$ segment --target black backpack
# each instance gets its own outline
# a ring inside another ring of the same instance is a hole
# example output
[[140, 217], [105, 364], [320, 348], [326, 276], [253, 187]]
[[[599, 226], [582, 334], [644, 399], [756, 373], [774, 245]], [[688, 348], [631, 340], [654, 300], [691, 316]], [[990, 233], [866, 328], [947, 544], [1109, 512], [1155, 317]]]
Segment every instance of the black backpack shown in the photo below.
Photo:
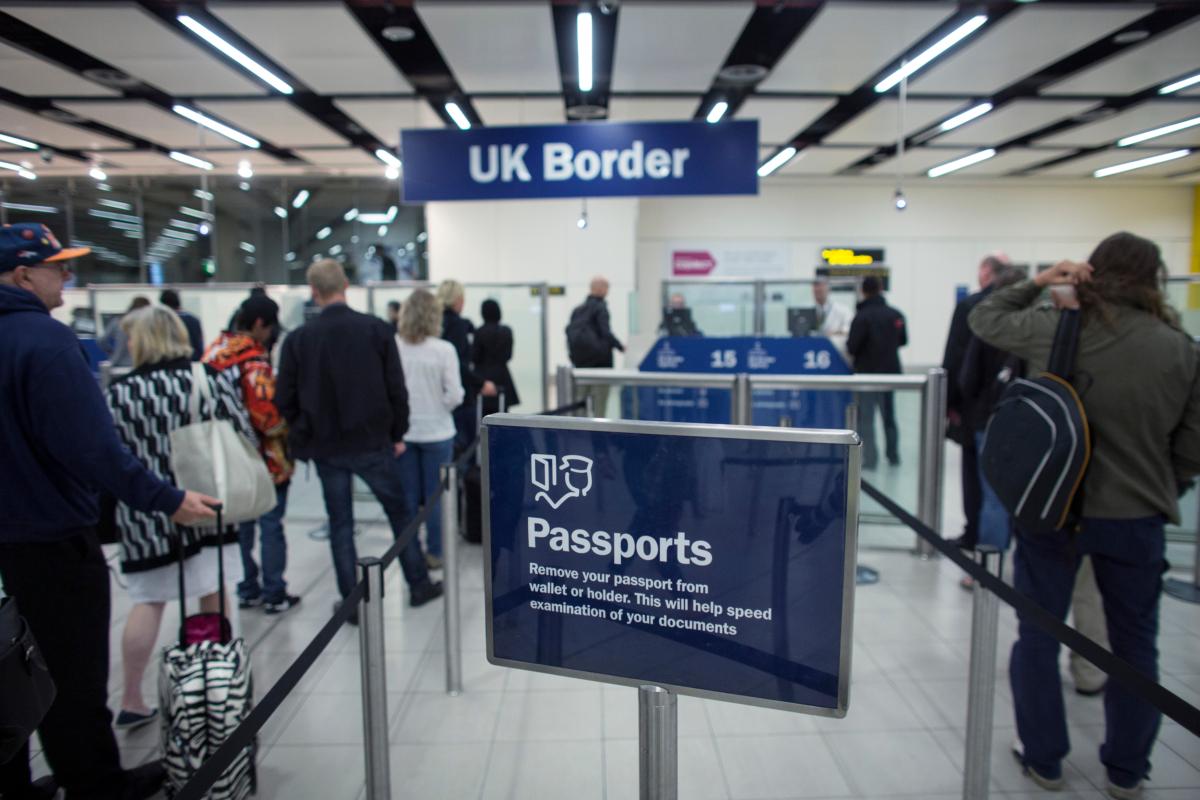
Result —
[[573, 310], [569, 323], [565, 330], [567, 340], [569, 357], [573, 365], [581, 367], [595, 366], [604, 363], [609, 353], [596, 325], [594, 309], [586, 302]]
[[1078, 344], [1080, 323], [1078, 310], [1062, 310], [1046, 371], [1035, 378], [1018, 378], [1008, 383], [988, 424], [979, 463], [988, 482], [1020, 528], [1033, 532], [1050, 532], [1072, 527], [1078, 522], [1080, 490], [1091, 455], [1091, 433], [1083, 404], [1071, 383]]

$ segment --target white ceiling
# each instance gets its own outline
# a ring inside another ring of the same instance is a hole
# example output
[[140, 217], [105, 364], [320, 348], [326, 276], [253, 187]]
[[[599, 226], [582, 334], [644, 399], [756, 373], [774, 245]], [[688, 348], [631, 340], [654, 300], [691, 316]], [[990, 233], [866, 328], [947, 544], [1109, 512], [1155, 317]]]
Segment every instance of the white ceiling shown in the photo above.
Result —
[[395, 148], [399, 143], [399, 131], [404, 128], [440, 128], [445, 126], [443, 122], [424, 100], [406, 99], [408, 100], [337, 100], [336, 105], [361, 126], [389, 146]]
[[186, 96], [198, 94], [260, 94], [266, 91], [260, 84], [219, 60], [139, 7], [133, 6], [76, 6], [67, 11], [59, 7], [4, 5], [0, 9], [150, 84], [175, 95]]
[[874, 147], [843, 148], [825, 147], [807, 147], [798, 153], [796, 157], [779, 169], [776, 174], [785, 175], [826, 175], [835, 173], [874, 152]]
[[561, 91], [561, 84], [550, 3], [540, 2], [443, 2], [419, 2], [416, 8], [462, 88], [468, 92], [509, 91]]
[[489, 126], [554, 124], [565, 122], [565, 108], [562, 98], [545, 98], [497, 99], [478, 98], [473, 101], [476, 110], [485, 124]]
[[1052, 85], [1044, 94], [1094, 93], [1119, 95], [1131, 93], [1152, 87], [1200, 67], [1200, 21], [1194, 21], [1174, 31], [1132, 48], [1123, 53], [1079, 74]]
[[289, 101], [281, 99], [251, 100], [207, 101], [200, 106], [238, 128], [281, 147], [337, 145], [346, 145], [346, 141], [337, 133], [296, 108]]
[[321, 93], [357, 92], [411, 92], [411, 87], [379, 49], [343, 4], [315, 5], [311, 3], [268, 3], [228, 0], [207, 6], [215, 15], [312, 88]]
[[[1149, 102], [1138, 105], [1127, 111], [1041, 139], [1037, 143], [1042, 144], [1082, 147], [1110, 144], [1121, 138], [1155, 128], [1165, 124], [1200, 115], [1200, 101], [1194, 103], [1164, 102]], [[1194, 129], [1171, 137], [1194, 138]], [[1161, 143], [1170, 143], [1165, 139], [1148, 141], [1145, 146], [1155, 146]]]
[[909, 150], [901, 157], [893, 158], [873, 166], [868, 167], [863, 170], [863, 174], [886, 175], [899, 174], [907, 176], [924, 175], [927, 170], [935, 166], [949, 162], [975, 152], [974, 148], [960, 150], [948, 149], [933, 150], [922, 148]]
[[674, 121], [687, 120], [692, 118], [699, 104], [699, 98], [675, 98], [657, 99], [612, 97], [609, 102], [608, 111], [608, 120], [616, 122], [660, 121]]
[[[877, 103], [826, 138], [824, 142], [832, 144], [875, 144], [880, 145], [893, 143], [897, 140], [899, 105], [896, 100], [888, 99]], [[962, 102], [954, 101], [909, 99], [905, 110], [904, 127], [905, 134], [921, 129], [934, 122], [948, 117], [953, 113], [962, 109]]]
[[1068, 149], [1053, 149], [1043, 150], [1039, 149], [1013, 148], [1000, 153], [992, 158], [962, 170], [958, 174], [966, 176], [995, 175], [1002, 175], [1056, 158], [1072, 151]]
[[938, 144], [990, 145], [1007, 141], [1045, 126], [1053, 122], [1079, 114], [1094, 106], [1093, 102], [1018, 100], [1005, 105], [977, 119], [938, 137], [934, 141]]
[[51, 145], [60, 149], [75, 148], [127, 148], [131, 145], [121, 140], [104, 136], [76, 126], [58, 123], [7, 104], [0, 103], [0, 131]]
[[192, 149], [205, 146], [214, 147], [224, 147], [232, 144], [230, 140], [189, 121], [174, 113], [142, 100], [107, 101], [74, 101], [58, 103], [61, 107], [81, 117], [100, 122], [123, 131], [128, 131], [155, 144], [182, 149]]
[[382, 175], [385, 168], [384, 164], [373, 156], [358, 148], [336, 148], [332, 149], [298, 149], [293, 152], [307, 161], [319, 166], [338, 167], [371, 167]]
[[745, 102], [736, 114], [738, 119], [758, 118], [760, 122], [759, 137], [760, 142], [770, 144], [781, 144], [790, 141], [794, 136], [835, 105], [833, 100], [806, 100], [774, 98], [769, 99], [752, 97]]
[[620, 10], [612, 85], [613, 91], [688, 91], [700, 93], [707, 91], [755, 6], [748, 0], [719, 3], [655, 2], [622, 5]]
[[1058, 7], [1031, 7], [1010, 15], [982, 32], [978, 40], [931, 66], [911, 79], [910, 88], [916, 92], [960, 92], [990, 95], [1001, 88], [1029, 75], [1144, 15], [1146, 9], [1124, 8], [1090, 8], [1084, 14], [1077, 9]]
[[0, 42], [0, 75], [5, 89], [28, 96], [112, 96], [120, 93], [85, 78]]

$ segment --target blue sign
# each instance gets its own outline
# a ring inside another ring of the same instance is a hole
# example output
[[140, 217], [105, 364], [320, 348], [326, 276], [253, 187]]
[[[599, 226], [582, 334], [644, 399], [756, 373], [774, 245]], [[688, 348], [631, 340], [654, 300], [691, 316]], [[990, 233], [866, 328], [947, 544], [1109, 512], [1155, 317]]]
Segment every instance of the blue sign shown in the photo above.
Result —
[[488, 660], [499, 665], [631, 685], [653, 684], [690, 694], [838, 716], [847, 710], [855, 571], [859, 449], [853, 433], [798, 431], [604, 421], [499, 414], [486, 417], [483, 445]]
[[676, 195], [740, 195], [757, 193], [758, 121], [738, 120], [712, 125], [705, 122], [593, 123], [515, 127], [486, 127], [464, 131], [426, 129], [401, 131], [401, 153], [404, 164], [404, 199], [408, 204], [444, 200], [514, 199]]
[[[642, 372], [714, 373], [722, 374], [849, 375], [852, 371], [831, 341], [823, 337], [665, 337], [658, 340], [638, 367]], [[730, 390], [672, 387], [627, 387], [623, 393], [623, 417], [644, 420], [725, 423], [730, 421], [732, 399]], [[841, 428], [845, 426], [845, 410], [851, 399], [849, 392], [757, 389], [753, 393], [752, 424], [756, 425], [819, 428]]]

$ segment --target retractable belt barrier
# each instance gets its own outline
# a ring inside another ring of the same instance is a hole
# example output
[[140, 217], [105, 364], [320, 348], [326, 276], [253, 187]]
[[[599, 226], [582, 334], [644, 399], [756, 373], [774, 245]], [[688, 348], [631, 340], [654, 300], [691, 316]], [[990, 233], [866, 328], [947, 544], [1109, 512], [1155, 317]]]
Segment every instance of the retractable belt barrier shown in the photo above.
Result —
[[1066, 624], [1028, 597], [1022, 594], [965, 556], [958, 548], [897, 504], [868, 482], [862, 481], [862, 490], [915, 532], [922, 539], [959, 567], [978, 583], [1021, 614], [1026, 619], [1118, 681], [1126, 689], [1151, 705], [1195, 735], [1200, 737], [1200, 708], [1191, 705], [1126, 662]]
[[[201, 766], [175, 796], [173, 800], [202, 800], [213, 785], [246, 747], [250, 746], [261, 729], [325, 650], [337, 632], [357, 611], [367, 592], [366, 581], [360, 580], [343, 600], [338, 609], [244, 720]], [[417, 515], [407, 524], [401, 534], [379, 559], [385, 571], [419, 532], [420, 526], [427, 521], [446, 488], [444, 481]], [[464, 469], [480, 446], [477, 437], [454, 462], [455, 469]], [[559, 415], [586, 408], [586, 402], [580, 401], [541, 412], [542, 415]]]

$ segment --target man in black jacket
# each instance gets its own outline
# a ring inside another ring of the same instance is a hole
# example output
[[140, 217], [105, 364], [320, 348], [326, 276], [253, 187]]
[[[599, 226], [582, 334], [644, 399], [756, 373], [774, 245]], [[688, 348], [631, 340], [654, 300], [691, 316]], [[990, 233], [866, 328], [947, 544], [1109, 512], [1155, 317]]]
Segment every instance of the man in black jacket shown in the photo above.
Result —
[[[898, 349], [908, 344], [904, 315], [888, 305], [882, 295], [881, 283], [878, 278], [870, 276], [864, 279], [861, 287], [863, 299], [858, 305], [856, 315], [851, 325], [847, 341], [847, 350], [853, 359], [855, 372], [869, 374], [893, 374], [901, 372]], [[894, 394], [890, 392], [865, 392], [858, 394], [860, 425], [864, 446], [863, 469], [874, 469], [878, 459], [874, 422], [876, 406], [881, 410], [885, 432], [887, 459], [892, 466], [899, 466], [898, 434], [894, 410]]]
[[[609, 282], [605, 278], [598, 276], [592, 279], [585, 302], [573, 310], [569, 324], [566, 329], [569, 356], [573, 366], [581, 368], [610, 368], [614, 367], [613, 348], [623, 352], [625, 348], [612, 332], [609, 313], [605, 299], [609, 289]], [[584, 386], [577, 392], [581, 399], [591, 396], [592, 400], [592, 413], [598, 417], [605, 417], [609, 389], [608, 385]]]
[[[403, 453], [409, 413], [406, 389], [394, 331], [385, 321], [349, 309], [344, 294], [349, 283], [339, 262], [328, 259], [313, 264], [306, 275], [321, 313], [284, 339], [275, 401], [289, 424], [289, 444], [296, 460], [314, 460], [321, 482], [329, 522], [331, 550], [340, 594], [345, 598], [356, 584], [352, 476], [361, 477], [383, 507], [395, 537], [399, 537], [410, 516], [393, 460]], [[411, 592], [410, 604], [417, 607], [441, 595], [442, 584], [431, 582], [415, 537], [400, 555], [400, 563]]]

